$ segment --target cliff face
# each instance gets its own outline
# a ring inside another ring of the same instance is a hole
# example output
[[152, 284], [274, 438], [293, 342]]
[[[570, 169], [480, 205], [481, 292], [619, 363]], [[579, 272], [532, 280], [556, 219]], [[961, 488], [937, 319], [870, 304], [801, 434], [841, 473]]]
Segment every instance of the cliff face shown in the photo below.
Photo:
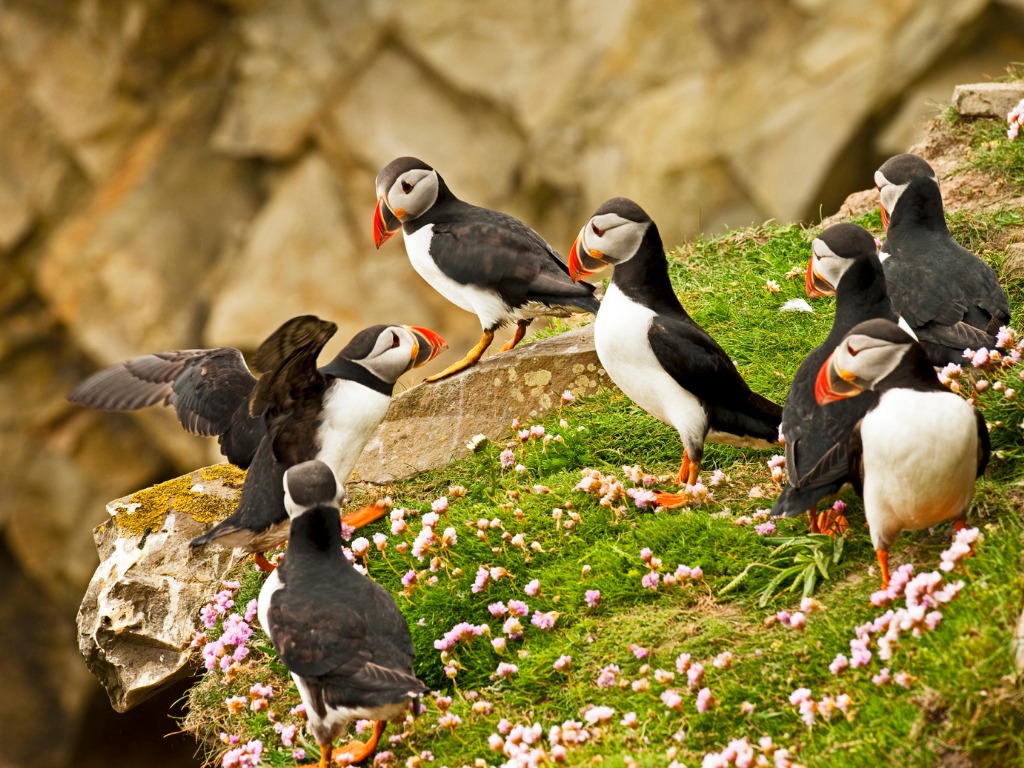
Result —
[[[459, 350], [476, 340], [476, 321], [422, 286], [397, 242], [375, 252], [370, 235], [374, 175], [398, 154], [417, 154], [438, 167], [459, 196], [522, 216], [563, 249], [591, 210], [612, 194], [636, 197], [656, 217], [668, 243], [728, 223], [801, 216], [814, 208], [825, 178], [859, 152], [852, 144], [951, 50], [962, 50], [974, 23], [995, 7], [989, 0], [873, 2], [855, 8], [812, 0], [718, 2], [476, 3], [311, 0], [301, 3], [248, 0], [76, 0], [62, 4], [7, 0], [0, 5], [0, 454], [0, 523], [4, 570], [40, 598], [6, 606], [15, 621], [39, 639], [0, 665], [40, 693], [44, 711], [63, 713], [69, 726], [61, 738], [27, 727], [19, 745], [41, 765], [60, 765], [73, 741], [87, 683], [73, 644], [73, 613], [96, 562], [90, 535], [108, 499], [215, 460], [213, 448], [184, 434], [167, 412], [114, 418], [69, 407], [65, 392], [96, 367], [149, 351], [221, 344], [250, 349], [290, 315], [312, 312], [339, 322], [339, 340], [368, 324], [385, 320], [434, 326]], [[23, 661], [46, 658], [34, 677], [21, 674]]]

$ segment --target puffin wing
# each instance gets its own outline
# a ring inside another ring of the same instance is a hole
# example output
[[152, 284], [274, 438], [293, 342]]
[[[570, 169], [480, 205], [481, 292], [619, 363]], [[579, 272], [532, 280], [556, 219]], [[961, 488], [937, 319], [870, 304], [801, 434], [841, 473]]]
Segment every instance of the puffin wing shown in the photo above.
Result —
[[757, 437], [773, 442], [777, 440], [782, 408], [766, 398], [752, 391], [740, 375], [729, 357], [707, 332], [690, 319], [659, 314], [652, 320], [648, 335], [653, 351], [659, 362], [678, 384], [702, 401], [709, 412], [712, 428], [737, 434]]
[[290, 424], [301, 421], [303, 416], [321, 409], [323, 392], [327, 385], [326, 377], [317, 368], [317, 358], [326, 343], [337, 330], [336, 324], [308, 315], [294, 318], [285, 323], [260, 346], [253, 358], [254, 367], [264, 372], [254, 388], [249, 406], [249, 414], [263, 416], [276, 459], [290, 465], [312, 458], [316, 450], [306, 434], [288, 428]]
[[432, 244], [431, 255], [440, 270], [457, 282], [499, 289], [516, 303], [532, 300], [541, 301], [570, 297], [587, 299], [592, 296], [595, 287], [586, 283], [574, 283], [569, 276], [567, 265], [540, 235], [517, 219], [506, 214], [473, 206], [461, 212], [459, 220], [434, 223], [432, 233], [437, 245]]
[[229, 461], [244, 468], [250, 464], [265, 430], [262, 419], [250, 417], [248, 403], [256, 383], [239, 349], [224, 348], [180, 350], [145, 355], [102, 370], [85, 379], [69, 393], [68, 400], [73, 403], [106, 410], [129, 411], [159, 404], [173, 406], [180, 422], [186, 431], [201, 436], [217, 436], [223, 453]]

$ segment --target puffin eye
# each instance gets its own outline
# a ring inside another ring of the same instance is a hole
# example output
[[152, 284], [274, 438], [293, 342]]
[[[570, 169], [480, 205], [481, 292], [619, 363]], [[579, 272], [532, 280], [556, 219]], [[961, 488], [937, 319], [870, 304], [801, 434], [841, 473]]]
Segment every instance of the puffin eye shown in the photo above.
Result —
[[407, 181], [403, 179], [401, 183], [402, 188], [403, 192], [407, 194], [411, 192], [414, 186]]
[[398, 336], [392, 331], [392, 339], [391, 348], [397, 348], [400, 344], [400, 340]]
[[598, 237], [603, 236], [605, 230], [598, 227], [596, 223], [592, 223], [592, 230]]

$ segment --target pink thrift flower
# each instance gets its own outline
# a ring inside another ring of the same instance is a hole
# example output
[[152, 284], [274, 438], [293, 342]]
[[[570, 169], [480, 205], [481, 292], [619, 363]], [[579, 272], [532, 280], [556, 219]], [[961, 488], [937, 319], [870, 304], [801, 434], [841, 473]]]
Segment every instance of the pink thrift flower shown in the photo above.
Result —
[[499, 601], [488, 605], [488, 610], [493, 617], [501, 616], [506, 614], [508, 610], [505, 604]]
[[542, 630], [550, 630], [556, 622], [558, 614], [554, 611], [548, 612], [535, 611], [531, 619], [532, 624]]
[[607, 706], [595, 706], [585, 712], [584, 717], [588, 724], [593, 725], [609, 721], [614, 715], [614, 709]]
[[713, 707], [716, 702], [709, 688], [705, 687], [698, 692], [696, 704], [698, 712], [703, 714]]
[[612, 687], [617, 684], [618, 676], [620, 669], [617, 664], [611, 664], [601, 669], [595, 683], [598, 688], [608, 687]]
[[589, 607], [594, 608], [598, 606], [601, 598], [601, 594], [599, 590], [594, 589], [585, 591], [585, 601]]
[[525, 586], [524, 591], [528, 596], [533, 597], [537, 596], [540, 593], [541, 589], [540, 583], [538, 579], [533, 579]]
[[574, 401], [575, 397], [570, 390], [566, 389], [561, 395], [561, 399], [563, 403], [570, 403]]
[[660, 574], [654, 571], [650, 571], [642, 577], [641, 581], [642, 587], [652, 590], [656, 590], [660, 579]]
[[569, 668], [572, 662], [572, 656], [562, 654], [553, 664], [553, 668], [558, 671], [563, 671]]
[[510, 449], [506, 449], [501, 452], [499, 459], [503, 469], [507, 469], [512, 468], [515, 463], [515, 453]]
[[754, 527], [754, 531], [760, 536], [768, 536], [776, 532], [776, 525], [772, 522], [768, 521], [755, 526]]
[[510, 614], [514, 616], [524, 617], [529, 614], [529, 610], [528, 606], [525, 602], [518, 600], [510, 600], [507, 607]]
[[649, 652], [647, 648], [638, 645], [634, 643], [630, 643], [628, 647], [631, 652], [638, 659], [644, 659], [648, 656]]
[[670, 689], [663, 692], [660, 698], [667, 708], [674, 710], [681, 710], [683, 700], [681, 695], [675, 691]]
[[833, 675], [837, 675], [841, 672], [849, 667], [849, 660], [846, 655], [839, 653], [829, 665], [829, 670]]
[[500, 678], [507, 678], [517, 673], [519, 669], [517, 665], [504, 662], [500, 662], [494, 675]]

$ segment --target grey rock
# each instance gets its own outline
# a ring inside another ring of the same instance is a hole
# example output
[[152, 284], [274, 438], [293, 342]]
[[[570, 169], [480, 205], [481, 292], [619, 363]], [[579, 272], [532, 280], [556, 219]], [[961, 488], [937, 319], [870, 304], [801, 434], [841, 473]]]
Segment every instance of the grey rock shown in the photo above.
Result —
[[469, 453], [467, 442], [479, 433], [494, 441], [509, 434], [512, 418], [535, 418], [559, 407], [562, 392], [569, 390], [575, 395], [595, 393], [599, 385], [611, 385], [594, 351], [593, 326], [589, 325], [563, 334], [518, 347], [510, 352], [493, 355], [467, 371], [439, 382], [417, 386], [395, 397], [384, 421], [371, 438], [353, 472], [353, 479], [359, 481], [382, 482], [409, 477], [419, 472], [440, 467]]
[[[236, 503], [238, 490], [229, 483], [210, 476], [210, 470], [198, 470], [188, 475], [153, 488], [141, 502], [131, 502], [132, 496], [110, 502], [106, 508], [112, 519], [94, 529], [94, 539], [101, 561], [87, 589], [78, 614], [78, 645], [88, 667], [105, 688], [115, 711], [124, 712], [166, 686], [197, 671], [198, 659], [191, 641], [199, 625], [199, 609], [217, 591], [226, 572], [237, 560], [232, 551], [212, 546], [193, 551], [188, 542], [208, 527], [186, 510], [200, 501], [216, 507]], [[168, 497], [167, 488], [179, 488]]]
[[961, 84], [954, 87], [952, 102], [960, 115], [970, 117], [993, 117], [1005, 120], [1007, 115], [1024, 97], [1024, 83], [992, 83]]

